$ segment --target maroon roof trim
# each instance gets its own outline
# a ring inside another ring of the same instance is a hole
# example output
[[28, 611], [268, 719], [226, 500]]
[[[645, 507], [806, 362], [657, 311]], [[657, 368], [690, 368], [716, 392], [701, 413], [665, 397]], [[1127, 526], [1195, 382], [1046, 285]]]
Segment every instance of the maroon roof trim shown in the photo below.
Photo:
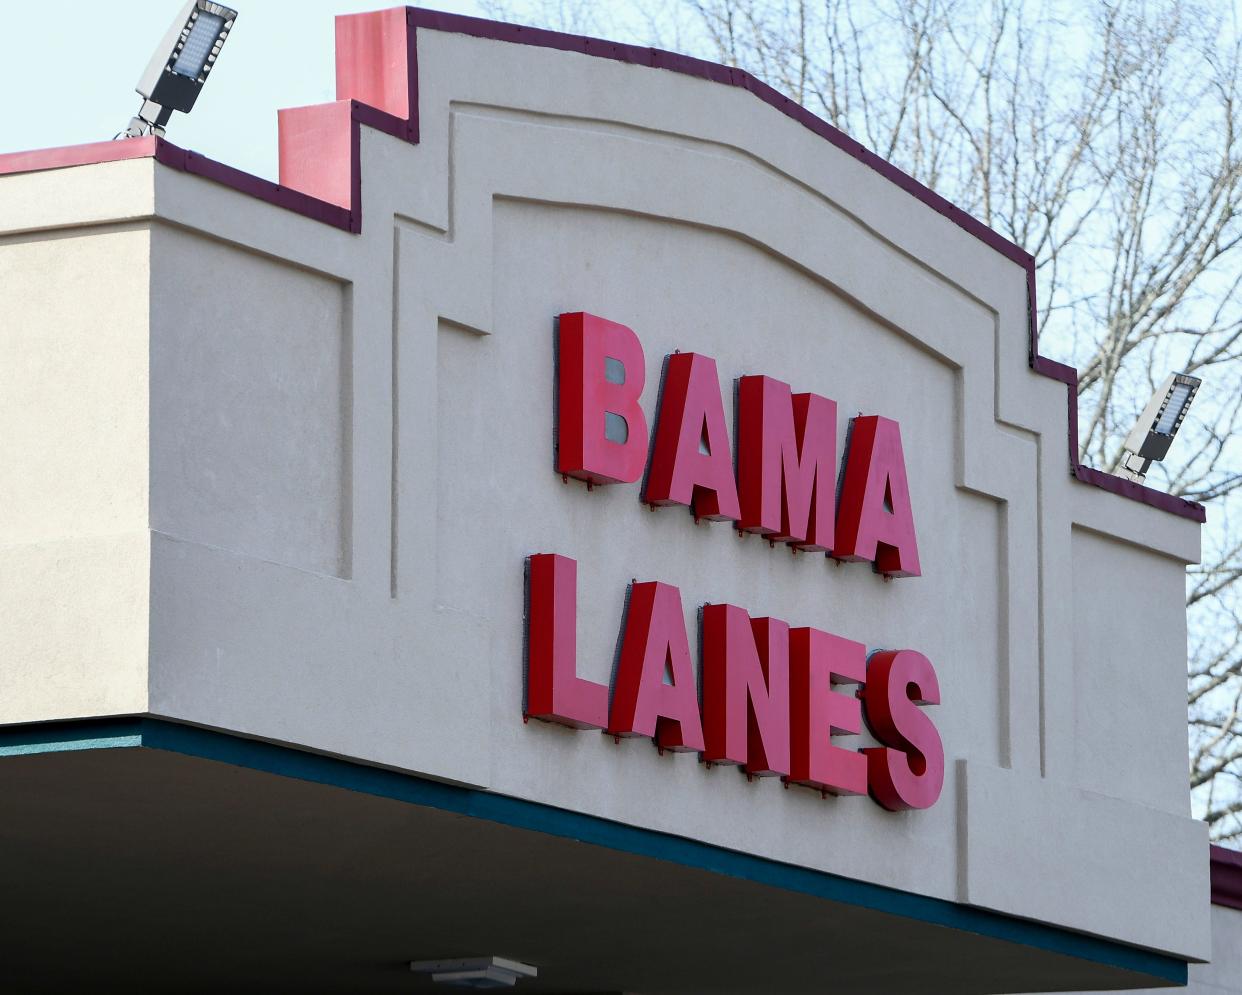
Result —
[[105, 143], [0, 156], [0, 175], [151, 155], [164, 165], [208, 179], [330, 225], [352, 232], [361, 232], [362, 204], [359, 163], [359, 125], [366, 125], [411, 142], [419, 141], [416, 32], [420, 28], [577, 53], [674, 72], [744, 89], [873, 170], [996, 251], [1026, 269], [1028, 286], [1029, 364], [1033, 370], [1067, 385], [1069, 418], [1068, 469], [1076, 480], [1188, 519], [1203, 523], [1207, 517], [1203, 506], [1080, 464], [1077, 455], [1077, 371], [1039, 354], [1035, 261], [1028, 253], [872, 151], [746, 71], [666, 51], [414, 7], [407, 9], [410, 116], [406, 121], [355, 100], [351, 108], [352, 207], [348, 210], [174, 146], [163, 139], [139, 149], [136, 141]]
[[1242, 911], [1242, 853], [1214, 845], [1211, 848], [1211, 900], [1214, 904]]
[[182, 149], [163, 139], [159, 139], [155, 153], [156, 161], [171, 168], [210, 180], [321, 222], [346, 230], [350, 230], [350, 211], [310, 196], [301, 192], [258, 177], [194, 152]]

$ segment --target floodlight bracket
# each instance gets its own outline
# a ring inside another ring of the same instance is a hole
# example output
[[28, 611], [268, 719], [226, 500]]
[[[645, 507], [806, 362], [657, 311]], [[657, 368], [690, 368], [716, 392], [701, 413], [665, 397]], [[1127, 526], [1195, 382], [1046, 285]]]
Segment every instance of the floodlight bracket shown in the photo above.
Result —
[[165, 128], [173, 110], [149, 100], [144, 102], [136, 116], [131, 119], [127, 128], [124, 133], [124, 137], [131, 138], [143, 137], [149, 135], [164, 136]]
[[1139, 483], [1144, 482], [1148, 469], [1153, 461], [1142, 457], [1129, 451], [1125, 451], [1119, 465], [1118, 475]]

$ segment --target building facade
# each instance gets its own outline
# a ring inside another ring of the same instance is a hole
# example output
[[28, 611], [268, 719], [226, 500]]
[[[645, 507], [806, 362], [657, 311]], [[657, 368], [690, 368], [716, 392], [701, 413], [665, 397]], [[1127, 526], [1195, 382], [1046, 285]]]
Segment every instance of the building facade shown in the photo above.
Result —
[[1242, 992], [1242, 871], [1190, 815], [1186, 780], [1184, 567], [1198, 559], [1202, 508], [1076, 464], [1075, 372], [1039, 355], [1033, 260], [1011, 244], [745, 73], [679, 56], [411, 8], [337, 18], [337, 102], [280, 112], [281, 183], [269, 183], [153, 137], [0, 157], [0, 417], [7, 449], [0, 479], [0, 778], [6, 797], [6, 983], [10, 989], [313, 992], [433, 990], [408, 962], [494, 954], [537, 966], [528, 992], [1021, 992], [1168, 988]]

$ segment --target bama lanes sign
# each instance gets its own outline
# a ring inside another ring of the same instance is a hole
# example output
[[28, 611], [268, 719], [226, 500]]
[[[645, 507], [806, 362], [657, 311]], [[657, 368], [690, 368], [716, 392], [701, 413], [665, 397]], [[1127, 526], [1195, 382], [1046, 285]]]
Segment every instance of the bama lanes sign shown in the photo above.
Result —
[[[739, 765], [750, 775], [772, 775], [833, 794], [868, 795], [889, 810], [928, 808], [937, 801], [944, 782], [944, 751], [937, 729], [923, 706], [940, 704], [939, 686], [931, 661], [914, 649], [876, 651], [868, 658], [865, 644], [772, 617], [753, 618], [740, 606], [707, 603], [700, 612], [701, 688], [693, 665], [680, 590], [659, 580], [630, 584], [613, 688], [580, 678], [576, 666], [577, 562], [552, 552], [527, 559], [528, 649], [525, 716], [615, 735], [651, 737], [660, 749], [698, 751], [704, 761]], [[685, 505], [699, 518], [734, 521], [736, 528], [840, 560], [869, 563], [887, 577], [918, 577], [920, 566], [899, 425], [879, 415], [852, 419], [837, 489], [836, 403], [765, 376], [743, 376], [736, 381], [736, 468], [714, 359], [690, 352], [666, 356], [658, 417], [651, 437], [640, 399], [646, 380], [646, 358], [637, 334], [624, 325], [582, 312], [560, 315], [557, 343], [557, 471], [595, 485], [634, 484], [647, 475], [641, 500], [652, 505]], [[836, 741], [862, 732], [863, 721], [881, 746], [855, 750]]]

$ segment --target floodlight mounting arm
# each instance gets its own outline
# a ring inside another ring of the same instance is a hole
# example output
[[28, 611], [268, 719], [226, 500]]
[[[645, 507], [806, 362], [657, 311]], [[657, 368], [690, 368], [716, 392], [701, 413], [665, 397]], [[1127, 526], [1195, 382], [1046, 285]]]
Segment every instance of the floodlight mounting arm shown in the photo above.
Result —
[[163, 136], [165, 132], [165, 127], [173, 112], [171, 108], [165, 107], [147, 99], [142, 105], [137, 115], [131, 119], [127, 128], [122, 134], [124, 138], [136, 138], [150, 135]]
[[117, 137], [135, 138], [153, 134], [162, 136], [173, 111], [188, 113], [192, 108], [213, 67], [237, 17], [237, 11], [211, 0], [188, 0], [168, 30], [135, 88], [144, 101], [138, 113]]

